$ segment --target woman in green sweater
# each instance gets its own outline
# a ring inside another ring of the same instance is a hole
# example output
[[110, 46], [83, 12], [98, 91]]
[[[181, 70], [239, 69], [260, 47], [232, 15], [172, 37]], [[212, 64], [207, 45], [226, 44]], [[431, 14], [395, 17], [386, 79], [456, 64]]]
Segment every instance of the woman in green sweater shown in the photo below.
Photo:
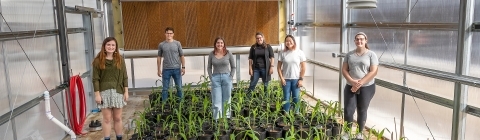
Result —
[[125, 106], [128, 99], [128, 80], [125, 63], [121, 56], [117, 47], [117, 43], [116, 39], [112, 37], [107, 37], [103, 42], [101, 50], [97, 55], [94, 60], [93, 64], [93, 81], [95, 96], [95, 100], [101, 110], [103, 116], [102, 127], [103, 133], [106, 140], [110, 140], [110, 136], [112, 117], [113, 115], [114, 130], [116, 134], [117, 139], [120, 140], [122, 139], [123, 129], [122, 119], [121, 115], [123, 106]]

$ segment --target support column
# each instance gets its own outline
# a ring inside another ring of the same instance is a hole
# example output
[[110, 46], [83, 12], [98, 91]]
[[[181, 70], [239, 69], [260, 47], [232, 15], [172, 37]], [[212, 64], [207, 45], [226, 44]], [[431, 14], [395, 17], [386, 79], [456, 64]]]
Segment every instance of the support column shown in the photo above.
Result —
[[[63, 0], [55, 0], [55, 4], [56, 22], [58, 30], [58, 45], [60, 52], [59, 51], [60, 56], [60, 60], [62, 77], [62, 83], [65, 84], [69, 85], [70, 75], [70, 71], [69, 56], [69, 52], [68, 39], [66, 18], [65, 7], [65, 1]], [[68, 122], [67, 117], [73, 115], [66, 112], [66, 116], [64, 116], [65, 121], [67, 125], [72, 122]], [[65, 90], [65, 91], [67, 98], [71, 98], [68, 90]], [[69, 107], [71, 106], [69, 101], [66, 102], [66, 106]]]
[[119, 1], [120, 0], [112, 0], [112, 4], [113, 20], [114, 32], [114, 36], [116, 39], [118, 43], [117, 46], [120, 48], [124, 49], [124, 45], [123, 30], [122, 13], [121, 5]]
[[[404, 136], [404, 132], [405, 106], [405, 94], [402, 94], [401, 112], [400, 125], [400, 131], [399, 138], [405, 137]], [[410, 31], [411, 30], [407, 29], [405, 37], [404, 57], [404, 64], [407, 65], [408, 65], [408, 55], [409, 41], [410, 35], [409, 37]], [[407, 9], [406, 14], [407, 17], [405, 22], [408, 23], [410, 23], [410, 18], [411, 0], [407, 0]], [[406, 80], [407, 78], [407, 72], [405, 71], [403, 71], [403, 86], [407, 86]]]
[[[9, 105], [11, 112], [15, 108], [13, 105], [13, 100], [15, 99], [12, 99], [13, 95], [12, 96], [12, 91], [10, 83], [10, 76], [8, 68], [8, 58], [7, 56], [5, 42], [2, 41], [2, 54], [4, 66], [5, 79], [8, 97]], [[16, 140], [17, 138], [16, 126], [15, 122], [15, 118], [11, 118], [10, 120], [11, 124], [13, 139]], [[3, 22], [2, 23], [3, 25]], [[8, 125], [8, 122], [7, 123]]]
[[[475, 0], [460, 0], [459, 16], [458, 27], [457, 52], [456, 57], [456, 65], [455, 74], [459, 76], [464, 75], [468, 75], [469, 73], [470, 57], [471, 53], [472, 33], [471, 26], [473, 22], [474, 12]], [[455, 82], [454, 91], [454, 103], [453, 107], [452, 128], [451, 139], [465, 139], [466, 121], [466, 112], [468, 93], [468, 86], [462, 84], [458, 82]]]
[[[92, 80], [93, 70], [93, 65], [92, 67], [93, 60], [95, 56], [94, 52], [95, 48], [95, 41], [94, 32], [95, 34], [93, 18], [91, 13], [87, 13], [89, 14], [83, 14], [83, 27], [87, 30], [84, 34], [85, 53], [86, 65], [86, 71], [90, 71], [88, 77], [86, 77], [86, 81], [90, 81]], [[88, 97], [90, 98], [86, 98], [89, 105], [90, 106], [95, 108], [96, 107], [94, 91], [93, 90], [93, 84], [90, 82], [88, 82], [84, 84], [86, 88], [87, 97], [90, 96]]]
[[[341, 21], [340, 34], [341, 38], [340, 45], [340, 53], [343, 54], [348, 52], [348, 44], [347, 40], [348, 36], [348, 31], [347, 27], [348, 19], [348, 14], [346, 6], [346, 1], [348, 0], [341, 0], [341, 5], [340, 3], [341, 9]], [[346, 81], [343, 76], [341, 71], [342, 69], [344, 58], [345, 57], [339, 57], [339, 66], [340, 70], [339, 75], [339, 87], [338, 91], [339, 95], [339, 102], [340, 108], [344, 108], [343, 102], [344, 98], [343, 89], [346, 83]]]

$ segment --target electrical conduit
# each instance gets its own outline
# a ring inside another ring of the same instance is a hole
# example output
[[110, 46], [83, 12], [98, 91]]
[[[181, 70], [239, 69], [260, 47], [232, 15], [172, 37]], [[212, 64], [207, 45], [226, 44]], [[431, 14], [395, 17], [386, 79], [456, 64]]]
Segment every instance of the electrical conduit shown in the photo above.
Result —
[[76, 134], [69, 128], [59, 121], [51, 114], [50, 103], [50, 96], [48, 91], [45, 91], [44, 93], [45, 105], [46, 115], [48, 119], [52, 121], [57, 125], [59, 126], [65, 131], [69, 134], [72, 140], [76, 140]]

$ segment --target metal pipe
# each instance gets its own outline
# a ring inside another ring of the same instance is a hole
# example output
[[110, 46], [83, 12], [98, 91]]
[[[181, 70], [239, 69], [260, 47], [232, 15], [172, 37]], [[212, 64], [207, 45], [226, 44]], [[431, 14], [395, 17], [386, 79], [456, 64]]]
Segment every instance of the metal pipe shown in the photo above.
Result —
[[[474, 14], [475, 0], [460, 0], [458, 32], [457, 47], [456, 61], [456, 65], [455, 74], [458, 76], [469, 75], [470, 57], [471, 53], [472, 33], [471, 26], [473, 22]], [[468, 102], [468, 86], [456, 81], [454, 88], [454, 103], [453, 107], [452, 128], [452, 132], [451, 139], [465, 139], [466, 123], [466, 109]]]
[[241, 75], [240, 71], [241, 67], [240, 66], [240, 54], [236, 54], [236, 80], [237, 84], [240, 83], [241, 79], [241, 76], [240, 73]]
[[[121, 51], [121, 55], [122, 54], [127, 58], [150, 58], [157, 57], [158, 55], [158, 51], [156, 50], [140, 50], [136, 51]], [[207, 47], [203, 48], [183, 49], [183, 54], [186, 56], [204, 56], [209, 54], [213, 49], [210, 47]], [[235, 46], [227, 46], [228, 50], [233, 54], [248, 54], [249, 50], [250, 50], [250, 46], [243, 46], [239, 47]], [[275, 44], [271, 44], [272, 48], [274, 52], [278, 52], [278, 50], [280, 46]]]
[[70, 135], [71, 140], [76, 140], [76, 134], [69, 128], [59, 121], [51, 114], [50, 105], [50, 96], [48, 91], [45, 91], [44, 93], [45, 105], [45, 109], [47, 118], [52, 121], [61, 128], [65, 131]]
[[[346, 53], [348, 52], [347, 43], [348, 34], [347, 29], [348, 18], [348, 14], [346, 6], [347, 6], [346, 1], [348, 0], [341, 0], [340, 8], [341, 10], [341, 14], [340, 12], [341, 18], [340, 37], [341, 37], [340, 46], [340, 53]], [[343, 101], [344, 97], [343, 87], [346, 83], [346, 81], [343, 76], [341, 71], [343, 66], [344, 57], [340, 57], [339, 62], [339, 77], [338, 75], [339, 81], [339, 87], [338, 91], [339, 95], [338, 101], [341, 108], [345, 108], [344, 107]]]
[[58, 34], [60, 46], [61, 63], [62, 71], [63, 83], [69, 83], [70, 77], [70, 73], [69, 54], [68, 41], [66, 17], [65, 16], [65, 11], [64, 9], [65, 5], [64, 0], [56, 0], [56, 12], [58, 24], [57, 23], [58, 29]]
[[[134, 59], [132, 58], [130, 58], [131, 69], [131, 73], [132, 85], [133, 88], [136, 88], [135, 79], [134, 64]], [[136, 92], [133, 92], [133, 95], [136, 95]]]
[[[405, 111], [405, 94], [402, 94], [401, 105], [401, 109], [400, 128], [400, 134], [399, 138], [402, 138], [404, 135], [404, 129]], [[407, 30], [406, 33], [405, 38], [404, 57], [404, 65], [408, 65], [408, 55], [409, 41], [410, 35], [409, 37], [410, 31], [411, 30]], [[405, 22], [410, 23], [411, 19], [410, 13], [411, 5], [411, 0], [407, 0], [407, 13], [406, 11], [407, 17]], [[406, 77], [407, 73], [406, 71], [403, 71], [403, 86], [407, 86], [407, 81], [406, 83], [407, 75]]]

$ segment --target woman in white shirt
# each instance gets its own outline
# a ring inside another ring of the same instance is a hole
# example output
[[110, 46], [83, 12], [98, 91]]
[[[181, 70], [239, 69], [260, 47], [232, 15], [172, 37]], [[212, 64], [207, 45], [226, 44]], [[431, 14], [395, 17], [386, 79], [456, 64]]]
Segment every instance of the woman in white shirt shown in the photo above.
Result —
[[285, 46], [284, 50], [280, 52], [278, 60], [278, 64], [277, 69], [281, 82], [284, 95], [283, 96], [283, 101], [288, 101], [283, 107], [285, 112], [290, 112], [290, 95], [293, 99], [293, 104], [295, 109], [295, 113], [299, 113], [299, 108], [298, 104], [300, 100], [300, 89], [303, 85], [303, 77], [305, 73], [305, 65], [306, 58], [304, 52], [297, 47], [294, 37], [291, 35], [287, 35], [285, 39]]

